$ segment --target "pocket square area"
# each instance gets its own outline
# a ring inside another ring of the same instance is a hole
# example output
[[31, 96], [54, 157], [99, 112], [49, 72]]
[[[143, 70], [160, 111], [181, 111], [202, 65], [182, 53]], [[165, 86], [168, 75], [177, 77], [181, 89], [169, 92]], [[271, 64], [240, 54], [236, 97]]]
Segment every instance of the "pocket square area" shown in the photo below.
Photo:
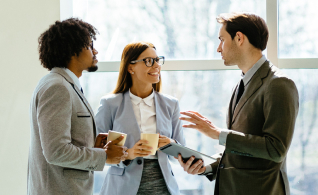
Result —
[[77, 116], [80, 117], [91, 117], [90, 113], [88, 112], [77, 112]]

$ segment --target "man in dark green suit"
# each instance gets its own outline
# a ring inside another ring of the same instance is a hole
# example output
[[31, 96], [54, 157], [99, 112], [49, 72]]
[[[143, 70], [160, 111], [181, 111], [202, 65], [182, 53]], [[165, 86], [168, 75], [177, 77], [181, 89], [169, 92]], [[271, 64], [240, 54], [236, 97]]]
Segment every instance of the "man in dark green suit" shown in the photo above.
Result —
[[268, 61], [262, 52], [266, 47], [268, 39], [268, 30], [265, 21], [257, 15], [244, 13], [233, 13], [231, 14], [222, 14], [216, 18], [222, 26], [219, 32], [220, 44], [216, 50], [221, 53], [225, 66], [236, 65], [242, 70], [242, 78], [238, 83], [233, 92], [229, 105], [227, 120], [227, 129], [218, 128], [210, 121], [198, 113], [193, 111], [181, 112], [184, 116], [180, 119], [191, 123], [183, 127], [196, 129], [210, 138], [219, 140], [219, 144], [225, 146], [224, 153], [214, 155], [219, 159], [216, 163], [202, 167], [203, 163], [199, 161], [192, 165], [193, 158], [184, 163], [179, 154], [179, 162], [187, 173], [205, 175], [210, 181], [216, 179], [215, 194], [226, 195], [281, 195], [290, 194], [286, 168], [286, 156], [291, 143], [297, 114], [299, 106], [297, 89], [293, 81], [285, 76], [280, 70]]

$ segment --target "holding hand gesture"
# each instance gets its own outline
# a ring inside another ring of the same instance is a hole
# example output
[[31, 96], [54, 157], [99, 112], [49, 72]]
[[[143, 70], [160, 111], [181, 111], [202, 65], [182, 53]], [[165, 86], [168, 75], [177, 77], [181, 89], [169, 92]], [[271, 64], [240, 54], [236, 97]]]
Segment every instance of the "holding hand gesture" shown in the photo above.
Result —
[[100, 133], [96, 138], [94, 148], [102, 148], [106, 145], [106, 141], [107, 139], [108, 133]]
[[112, 141], [110, 141], [105, 145], [103, 149], [104, 149], [107, 155], [106, 163], [109, 164], [117, 164], [121, 162], [119, 161], [123, 161], [127, 158], [128, 154], [126, 151], [127, 151], [127, 147], [123, 146], [119, 146], [117, 145], [120, 141], [124, 139], [124, 137], [123, 135], [118, 138]]
[[152, 147], [144, 145], [149, 143], [148, 142], [147, 140], [139, 140], [133, 147], [127, 150], [128, 154], [127, 160], [132, 160], [136, 158], [137, 157], [143, 157], [148, 156], [151, 152]]
[[193, 156], [186, 162], [184, 162], [181, 155], [179, 153], [178, 158], [179, 164], [183, 167], [184, 171], [185, 171], [189, 174], [196, 175], [196, 174], [200, 174], [204, 172], [205, 172], [206, 167], [203, 166], [203, 164], [204, 164], [202, 160], [198, 160], [196, 163], [192, 164], [195, 159]]
[[172, 142], [175, 143], [176, 143], [174, 140], [167, 137], [163, 135], [160, 135], [159, 133], [159, 137], [158, 148], [162, 147]]

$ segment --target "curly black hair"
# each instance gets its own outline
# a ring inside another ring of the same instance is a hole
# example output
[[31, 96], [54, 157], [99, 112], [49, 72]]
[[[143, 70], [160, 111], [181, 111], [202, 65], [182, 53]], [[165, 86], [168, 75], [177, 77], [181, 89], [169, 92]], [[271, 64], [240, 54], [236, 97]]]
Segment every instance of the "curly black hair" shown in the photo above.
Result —
[[39, 54], [39, 58], [43, 67], [50, 70], [55, 67], [59, 67], [66, 68], [71, 59], [72, 56], [79, 55], [83, 48], [88, 48], [91, 40], [96, 40], [96, 35], [98, 32], [96, 28], [90, 24], [83, 21], [77, 18], [70, 18], [63, 21], [56, 21], [54, 25], [50, 25], [49, 29], [42, 33], [38, 39], [39, 47], [38, 45]]

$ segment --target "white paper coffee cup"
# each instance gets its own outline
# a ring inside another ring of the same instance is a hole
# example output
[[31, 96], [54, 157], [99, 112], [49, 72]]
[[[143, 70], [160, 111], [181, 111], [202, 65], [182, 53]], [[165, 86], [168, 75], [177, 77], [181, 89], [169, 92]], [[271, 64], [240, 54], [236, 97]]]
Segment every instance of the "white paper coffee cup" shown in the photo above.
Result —
[[118, 146], [122, 146], [124, 145], [126, 140], [127, 134], [120, 132], [109, 130], [108, 133], [107, 139], [107, 143], [110, 141], [112, 141], [118, 138], [122, 135], [124, 135], [124, 139], [117, 144]]
[[143, 140], [147, 140], [148, 142], [149, 143], [145, 145], [152, 147], [153, 149], [151, 150], [151, 154], [149, 155], [155, 155], [156, 153], [157, 147], [158, 149], [159, 134], [153, 134], [145, 133], [141, 133], [141, 139]]

